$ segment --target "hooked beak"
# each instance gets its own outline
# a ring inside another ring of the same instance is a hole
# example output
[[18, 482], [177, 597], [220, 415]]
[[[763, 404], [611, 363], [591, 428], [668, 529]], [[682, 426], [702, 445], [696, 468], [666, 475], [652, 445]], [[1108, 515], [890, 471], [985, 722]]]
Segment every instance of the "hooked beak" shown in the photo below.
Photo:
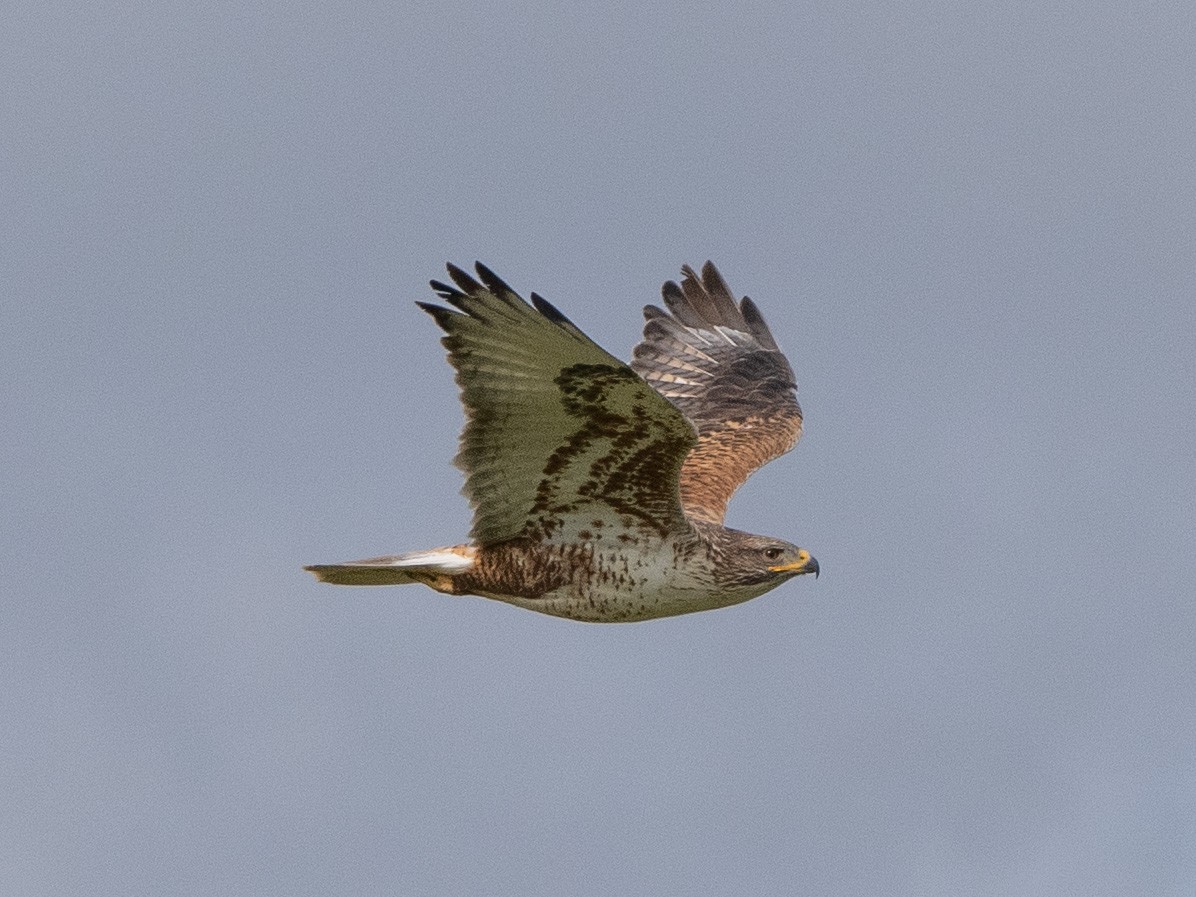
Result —
[[768, 568], [771, 572], [790, 573], [797, 575], [812, 573], [818, 578], [820, 568], [817, 560], [803, 548], [799, 553], [796, 560], [790, 563], [780, 565]]

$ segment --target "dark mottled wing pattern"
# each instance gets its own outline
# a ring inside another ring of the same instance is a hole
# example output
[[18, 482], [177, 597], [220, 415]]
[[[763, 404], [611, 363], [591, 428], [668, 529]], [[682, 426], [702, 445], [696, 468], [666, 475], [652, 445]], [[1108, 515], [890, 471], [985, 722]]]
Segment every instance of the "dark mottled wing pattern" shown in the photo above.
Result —
[[529, 305], [488, 269], [477, 264], [478, 280], [455, 266], [447, 266], [453, 285], [432, 281], [433, 288], [452, 308], [419, 302], [446, 332], [443, 341], [456, 372], [467, 417], [456, 462], [466, 475], [464, 490], [475, 511], [471, 536], [481, 546], [520, 536], [551, 541], [581, 540], [595, 519], [626, 527], [648, 528], [660, 533], [688, 527], [679, 500], [678, 480], [684, 459], [696, 441], [694, 427], [627, 365], [600, 348], [549, 303], [533, 293]]
[[750, 474], [770, 460], [790, 450], [800, 438], [802, 421], [793, 373], [754, 303], [746, 297], [738, 304], [714, 265], [707, 261], [699, 275], [685, 265], [681, 283], [665, 282], [662, 292], [667, 311], [652, 305], [645, 308], [644, 340], [636, 347], [631, 367], [679, 409], [697, 428], [700, 440], [685, 461], [680, 478], [681, 500], [687, 516], [709, 522], [722, 523], [729, 499]]

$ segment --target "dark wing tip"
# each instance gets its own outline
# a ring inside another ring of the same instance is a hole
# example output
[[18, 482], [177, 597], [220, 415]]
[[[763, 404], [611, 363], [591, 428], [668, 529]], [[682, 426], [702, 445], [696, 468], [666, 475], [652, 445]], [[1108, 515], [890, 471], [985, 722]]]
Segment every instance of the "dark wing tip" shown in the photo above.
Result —
[[[688, 327], [701, 329], [707, 326], [706, 322], [700, 312], [694, 308], [687, 294], [681, 285], [671, 280], [665, 282], [661, 287], [662, 298], [666, 307], [678, 321]], [[693, 273], [685, 266], [682, 271]]]
[[780, 350], [769, 328], [757, 306], [749, 297], [745, 296], [740, 304], [740, 312], [752, 336], [765, 348], [776, 351]]
[[497, 296], [503, 296], [507, 294], [517, 295], [512, 288], [489, 268], [479, 261], [475, 261], [475, 269], [481, 281], [485, 286], [488, 291]]
[[557, 308], [538, 294], [534, 292], [530, 294], [532, 305], [546, 318], [559, 325], [574, 326], [570, 320]]
[[720, 293], [734, 302], [734, 297], [720, 272], [711, 260], [706, 260], [701, 269], [701, 280], [703, 285], [711, 294]]
[[[765, 349], [780, 352], [779, 348], [756, 304], [746, 296], [737, 301], [714, 263], [708, 260], [703, 264], [700, 276], [690, 265], [682, 265], [682, 282], [666, 281], [662, 286], [662, 296], [668, 312], [675, 321], [689, 328], [706, 329], [717, 326], [724, 326], [750, 335]], [[647, 306], [644, 317], [650, 322], [670, 316], [655, 306]]]
[[469, 314], [476, 314], [489, 303], [488, 297], [493, 297], [506, 304], [518, 304], [522, 302], [512, 288], [483, 263], [475, 262], [477, 279], [467, 271], [451, 263], [445, 264], [453, 285], [437, 280], [430, 281], [433, 290], [443, 299], [456, 308]]
[[712, 322], [724, 326], [738, 328], [742, 323], [742, 319], [735, 296], [712, 261], [708, 260], [702, 265], [700, 283], [702, 290], [708, 298], [713, 312], [716, 317]]
[[[463, 295], [460, 290], [441, 281], [433, 279], [429, 283], [433, 291], [442, 299], [449, 300], [455, 297]], [[416, 303], [421, 305], [422, 308], [422, 303]]]
[[[669, 308], [686, 326], [704, 328], [722, 326], [740, 330], [744, 325], [735, 298], [713, 262], [707, 261], [702, 267], [700, 276], [690, 265], [682, 265], [682, 280], [678, 286], [670, 281], [662, 291]], [[688, 306], [688, 314], [683, 314], [681, 309]]]
[[703, 281], [716, 280], [723, 283], [721, 275], [712, 260], [707, 259], [701, 269]]
[[460, 292], [462, 294], [471, 296], [484, 291], [484, 287], [467, 272], [461, 268], [451, 263], [446, 263], [446, 269], [450, 277]]
[[[442, 306], [427, 302], [417, 301], [416, 305], [431, 316], [441, 328], [447, 331], [450, 329], [453, 317], [458, 317], [456, 312]], [[445, 297], [450, 300], [459, 294], [454, 293], [453, 295]]]

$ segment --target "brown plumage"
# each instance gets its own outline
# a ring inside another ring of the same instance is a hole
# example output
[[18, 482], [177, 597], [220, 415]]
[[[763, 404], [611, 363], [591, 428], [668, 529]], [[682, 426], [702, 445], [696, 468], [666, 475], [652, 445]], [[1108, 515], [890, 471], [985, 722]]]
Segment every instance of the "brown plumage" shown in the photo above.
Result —
[[449, 264], [450, 285], [433, 280], [432, 287], [450, 307], [419, 303], [447, 333], [443, 340], [456, 371], [467, 419], [456, 461], [466, 475], [464, 490], [474, 509], [471, 544], [364, 561], [307, 567], [323, 581], [341, 584], [398, 584], [418, 581], [445, 593], [481, 595], [558, 616], [597, 621], [639, 620], [725, 606], [755, 597], [796, 575], [819, 570], [809, 553], [786, 542], [722, 527], [727, 501], [754, 469], [792, 448], [802, 431], [793, 373], [755, 305], [747, 298], [737, 303], [716, 268], [708, 261], [699, 276], [686, 265], [681, 283], [667, 282], [662, 291], [667, 311], [648, 305], [644, 335], [630, 366], [607, 354], [550, 304], [533, 292], [529, 305], [486, 267], [477, 264], [477, 279]]
[[645, 310], [644, 340], [635, 349], [631, 367], [679, 409], [698, 431], [698, 443], [685, 459], [680, 476], [681, 501], [688, 517], [721, 524], [730, 497], [755, 469], [793, 448], [801, 435], [802, 416], [793, 373], [754, 303], [746, 297], [738, 305], [715, 266], [707, 261], [700, 277], [687, 265], [680, 285], [669, 280], [661, 290], [669, 313], [650, 305]]

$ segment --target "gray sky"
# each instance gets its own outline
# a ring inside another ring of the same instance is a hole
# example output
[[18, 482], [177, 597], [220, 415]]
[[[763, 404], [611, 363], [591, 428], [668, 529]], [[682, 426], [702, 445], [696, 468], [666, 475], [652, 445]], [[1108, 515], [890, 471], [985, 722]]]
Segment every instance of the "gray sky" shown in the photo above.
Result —
[[[1196, 17], [1190, 4], [1034, 3], [413, 4], [287, 5], [267, 3], [17, 4], [0, 35], [0, 379], [0, 621], [0, 892], [18, 894], [628, 894], [1190, 895], [1196, 887], [1196, 531], [1196, 212]], [[317, 585], [299, 566], [457, 542], [469, 525], [451, 456], [462, 417], [434, 323], [414, 307], [445, 262], [484, 259], [519, 290], [542, 292], [613, 353], [627, 358], [661, 282], [708, 258], [760, 305], [797, 372], [807, 428], [799, 448], [755, 477], [731, 505], [730, 523], [809, 546], [824, 569], [739, 608], [632, 626], [587, 626], [417, 588], [350, 590]]]

